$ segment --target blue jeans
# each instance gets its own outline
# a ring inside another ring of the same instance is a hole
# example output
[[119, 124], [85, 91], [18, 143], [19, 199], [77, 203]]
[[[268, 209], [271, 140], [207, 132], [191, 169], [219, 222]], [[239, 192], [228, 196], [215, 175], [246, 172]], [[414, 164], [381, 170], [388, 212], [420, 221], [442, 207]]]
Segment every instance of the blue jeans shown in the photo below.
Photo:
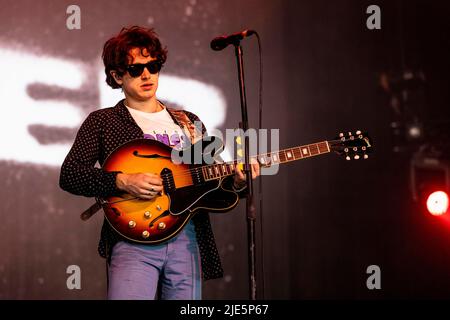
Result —
[[200, 256], [193, 224], [191, 220], [177, 236], [160, 245], [149, 245], [120, 241], [113, 247], [110, 264], [108, 270], [109, 277], [108, 294], [108, 300], [123, 300], [127, 299], [150, 300], [154, 299], [159, 286], [160, 299], [195, 300], [201, 299], [201, 271]]

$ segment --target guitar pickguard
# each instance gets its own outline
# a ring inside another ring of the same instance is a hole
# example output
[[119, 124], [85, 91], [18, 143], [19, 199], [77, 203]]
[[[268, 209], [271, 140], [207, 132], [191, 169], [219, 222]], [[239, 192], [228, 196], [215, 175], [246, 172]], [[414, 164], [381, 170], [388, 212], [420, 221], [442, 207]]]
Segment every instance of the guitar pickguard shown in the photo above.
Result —
[[222, 189], [221, 184], [223, 180], [219, 180], [215, 181], [209, 182], [203, 184], [190, 187], [185, 187], [177, 189], [169, 194], [170, 200], [170, 212], [174, 215], [178, 215], [188, 211], [193, 212], [199, 209], [206, 209], [215, 212], [225, 212], [232, 209], [238, 203], [238, 197], [236, 193]]

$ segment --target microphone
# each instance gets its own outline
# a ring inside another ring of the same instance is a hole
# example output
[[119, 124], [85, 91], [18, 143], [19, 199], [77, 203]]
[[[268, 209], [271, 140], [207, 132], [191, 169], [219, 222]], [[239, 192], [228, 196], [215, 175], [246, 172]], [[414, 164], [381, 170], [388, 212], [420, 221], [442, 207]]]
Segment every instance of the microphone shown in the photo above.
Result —
[[210, 45], [213, 50], [218, 51], [222, 50], [230, 44], [233, 44], [240, 40], [244, 38], [252, 35], [255, 34], [255, 30], [246, 30], [226, 36], [221, 36], [217, 37], [212, 40]]

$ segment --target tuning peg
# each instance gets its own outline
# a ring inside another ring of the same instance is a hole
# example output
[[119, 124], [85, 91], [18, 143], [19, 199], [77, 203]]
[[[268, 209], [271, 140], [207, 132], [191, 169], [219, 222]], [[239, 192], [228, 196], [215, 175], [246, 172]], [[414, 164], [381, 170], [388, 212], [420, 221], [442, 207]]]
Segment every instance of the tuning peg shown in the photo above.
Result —
[[359, 155], [355, 155], [354, 158], [356, 160], [357, 160], [361, 157]]
[[369, 156], [366, 154], [364, 154], [364, 159], [368, 159]]
[[351, 136], [352, 136], [352, 132], [348, 132], [348, 135]]
[[353, 147], [353, 151], [357, 151], [357, 147]]
[[345, 134], [341, 133], [340, 132], [339, 137], [343, 137], [344, 135]]
[[346, 160], [351, 160], [350, 156], [346, 156]]
[[357, 130], [356, 133], [356, 135], [360, 135], [362, 132], [359, 130]]
[[347, 147], [346, 149], [345, 147], [344, 152], [348, 153], [349, 149]]

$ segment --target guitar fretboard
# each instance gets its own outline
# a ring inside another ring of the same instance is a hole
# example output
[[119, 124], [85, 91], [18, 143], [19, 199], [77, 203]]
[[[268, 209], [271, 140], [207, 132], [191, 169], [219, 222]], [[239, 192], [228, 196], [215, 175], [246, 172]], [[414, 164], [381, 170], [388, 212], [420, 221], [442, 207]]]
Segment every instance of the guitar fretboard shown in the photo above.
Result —
[[[280, 164], [292, 161], [299, 160], [330, 152], [330, 148], [327, 141], [295, 147], [273, 152], [249, 157], [253, 159], [257, 160], [261, 167], [268, 167], [272, 165]], [[204, 181], [213, 180], [232, 175], [235, 173], [236, 166], [243, 161], [236, 161], [215, 164], [203, 166], [195, 169], [195, 175], [202, 175]]]

